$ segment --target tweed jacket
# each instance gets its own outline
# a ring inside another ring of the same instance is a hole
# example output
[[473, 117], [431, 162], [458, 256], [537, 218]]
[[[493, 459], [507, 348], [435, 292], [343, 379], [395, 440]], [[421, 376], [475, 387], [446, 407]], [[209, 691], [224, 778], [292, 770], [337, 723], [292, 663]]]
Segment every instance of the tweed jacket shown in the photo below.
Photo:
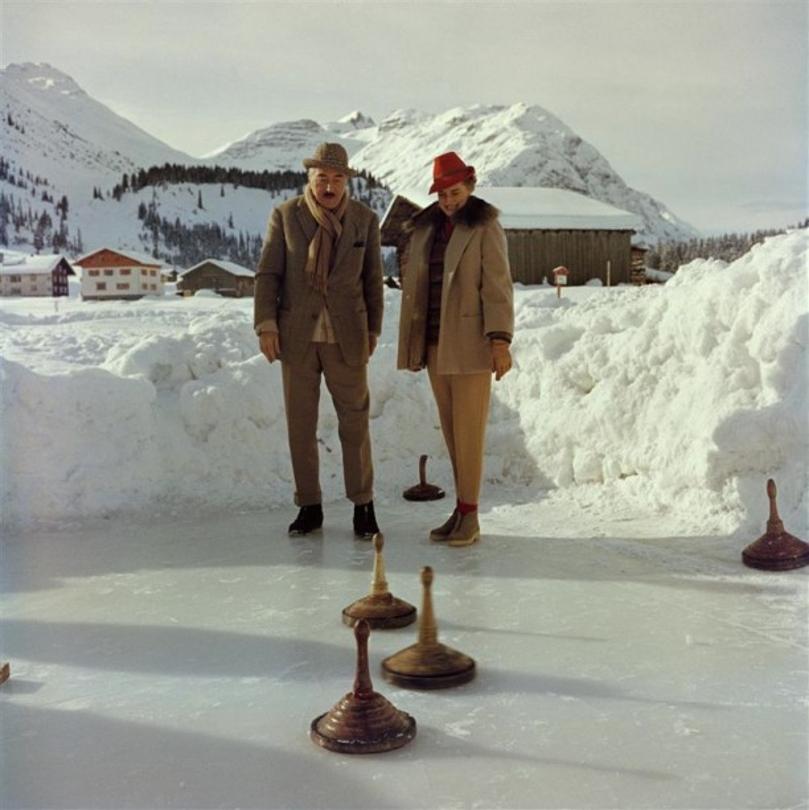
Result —
[[[455, 224], [445, 252], [441, 299], [439, 340], [437, 350], [437, 371], [441, 374], [459, 374], [491, 371], [492, 360], [488, 334], [497, 333], [513, 334], [513, 288], [508, 259], [505, 233], [497, 218], [498, 210], [478, 197], [472, 196], [454, 216]], [[417, 370], [424, 367], [429, 276], [429, 253], [436, 220], [437, 204], [435, 203], [415, 215], [410, 221], [411, 236], [402, 275], [402, 297], [397, 364], [398, 369]]]
[[[272, 210], [256, 273], [254, 309], [254, 326], [261, 331], [279, 331], [281, 360], [293, 364], [301, 361], [312, 339], [325, 297], [309, 285], [305, 272], [309, 244], [316, 232], [317, 226], [302, 195], [283, 203]], [[369, 208], [356, 200], [349, 200], [343, 223], [342, 233], [334, 248], [334, 262], [328, 278], [325, 300], [335, 336], [347, 365], [357, 367], [367, 363], [369, 356], [368, 335], [381, 333], [383, 310], [383, 279], [378, 216]]]

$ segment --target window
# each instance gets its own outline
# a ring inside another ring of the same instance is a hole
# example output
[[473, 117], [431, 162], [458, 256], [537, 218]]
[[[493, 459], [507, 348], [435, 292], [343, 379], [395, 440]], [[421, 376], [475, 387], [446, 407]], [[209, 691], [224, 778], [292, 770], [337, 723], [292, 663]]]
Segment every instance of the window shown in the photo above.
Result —
[[149, 275], [154, 277], [155, 276], [157, 275], [157, 271], [155, 269], [151, 269], [150, 271], [149, 269]]
[[112, 269], [105, 269], [103, 272], [105, 276], [111, 276], [114, 274], [114, 270]]
[[100, 272], [98, 269], [92, 270], [92, 269], [88, 271], [89, 276], [98, 276]]
[[129, 283], [117, 283], [116, 285], [116, 289], [121, 290], [128, 290], [130, 287]]
[[16, 288], [12, 287], [10, 291], [11, 296], [12, 295], [21, 295], [21, 288]]
[[123, 276], [130, 275], [131, 273], [131, 269], [129, 268], [122, 268], [119, 273]]
[[10, 282], [13, 283], [21, 283], [22, 279], [23, 278], [19, 275], [11, 275], [10, 278]]
[[157, 289], [157, 285], [155, 284], [151, 284], [149, 285], [151, 290], [155, 290]]
[[106, 282], [97, 282], [96, 285], [96, 290], [99, 291], [106, 290], [107, 286]]

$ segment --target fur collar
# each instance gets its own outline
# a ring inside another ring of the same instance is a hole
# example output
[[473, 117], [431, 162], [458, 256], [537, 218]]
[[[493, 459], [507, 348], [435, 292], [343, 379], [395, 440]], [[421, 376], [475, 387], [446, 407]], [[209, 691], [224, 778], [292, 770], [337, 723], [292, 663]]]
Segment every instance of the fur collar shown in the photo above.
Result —
[[[461, 224], [471, 228], [481, 225], [485, 225], [498, 217], [499, 210], [482, 199], [472, 195], [461, 209], [454, 216], [456, 224]], [[413, 215], [405, 224], [405, 231], [411, 231], [418, 227], [427, 226], [441, 220], [444, 215], [439, 208], [437, 202], [435, 202]]]

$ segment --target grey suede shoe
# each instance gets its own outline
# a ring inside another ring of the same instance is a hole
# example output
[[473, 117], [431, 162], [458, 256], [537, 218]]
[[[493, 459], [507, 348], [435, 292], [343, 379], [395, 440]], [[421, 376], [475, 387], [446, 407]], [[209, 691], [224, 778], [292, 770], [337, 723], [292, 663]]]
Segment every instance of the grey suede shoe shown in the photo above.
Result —
[[447, 537], [447, 541], [450, 546], [459, 547], [471, 545], [478, 541], [480, 537], [480, 530], [477, 511], [473, 511], [461, 516], [452, 532]]
[[441, 542], [446, 541], [448, 537], [455, 527], [458, 521], [459, 515], [457, 506], [447, 521], [440, 526], [430, 531], [429, 535], [429, 539], [434, 542]]

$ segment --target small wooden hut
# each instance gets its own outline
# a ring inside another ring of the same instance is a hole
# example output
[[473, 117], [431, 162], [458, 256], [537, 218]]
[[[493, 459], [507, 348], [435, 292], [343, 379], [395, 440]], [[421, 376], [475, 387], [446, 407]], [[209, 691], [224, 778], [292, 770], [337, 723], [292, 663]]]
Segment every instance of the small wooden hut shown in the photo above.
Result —
[[253, 295], [255, 279], [255, 271], [235, 263], [218, 259], [209, 258], [200, 262], [178, 275], [177, 292], [194, 292], [205, 289], [212, 290], [223, 296], [230, 297], [244, 297]]
[[[500, 210], [500, 221], [506, 233], [513, 281], [528, 284], [539, 284], [546, 280], [552, 284], [554, 268], [562, 264], [569, 269], [568, 285], [581, 285], [592, 279], [599, 279], [605, 284], [631, 283], [631, 238], [640, 224], [640, 217], [578, 193], [554, 188], [526, 187], [479, 187], [474, 193]], [[400, 262], [406, 247], [407, 236], [403, 229], [405, 223], [414, 213], [436, 200], [422, 192], [404, 191], [395, 195], [381, 222], [381, 240], [383, 246], [396, 247]]]

